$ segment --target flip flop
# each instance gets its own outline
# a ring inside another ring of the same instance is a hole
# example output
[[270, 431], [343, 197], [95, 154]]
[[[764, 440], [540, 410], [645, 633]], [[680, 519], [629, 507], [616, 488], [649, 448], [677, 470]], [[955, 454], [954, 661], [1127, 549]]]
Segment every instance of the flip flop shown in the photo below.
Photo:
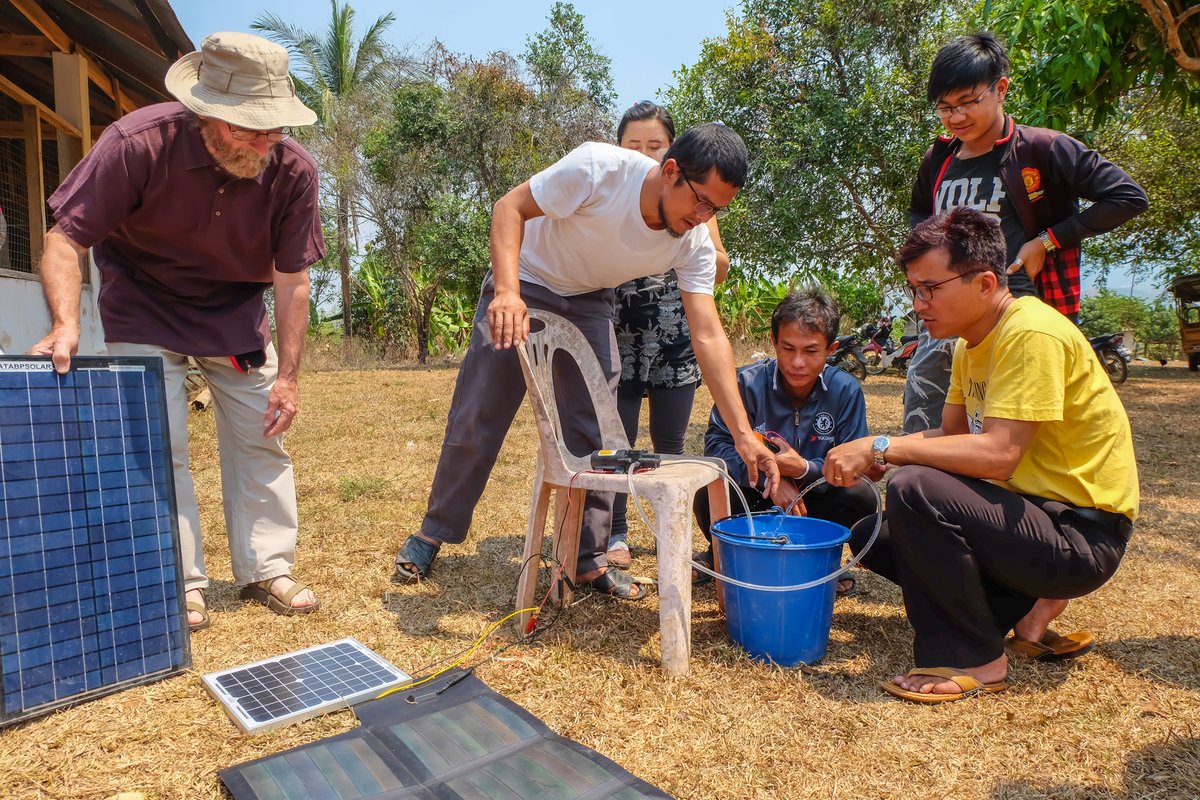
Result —
[[645, 598], [649, 593], [644, 583], [619, 570], [607, 569], [604, 573], [589, 581], [582, 582], [582, 585], [590, 587], [595, 591], [619, 599], [636, 602]]
[[[427, 578], [431, 571], [433, 563], [437, 556], [440, 547], [413, 535], [408, 537], [405, 543], [397, 554], [395, 571], [392, 581], [398, 583], [414, 583]], [[414, 566], [415, 570], [406, 569], [406, 566]]]
[[1038, 643], [1014, 635], [1005, 640], [1005, 649], [1011, 655], [1032, 660], [1052, 662], [1073, 659], [1092, 651], [1096, 643], [1095, 635], [1089, 631], [1079, 631], [1060, 636], [1052, 630], [1048, 630]]
[[956, 701], [981, 693], [998, 693], [1008, 688], [1005, 681], [984, 683], [956, 668], [935, 667], [922, 669], [918, 667], [908, 671], [905, 676], [926, 675], [944, 678], [957, 684], [962, 691], [957, 693], [924, 693], [907, 690], [890, 681], [881, 682], [880, 686], [886, 692], [901, 699], [926, 704], [932, 704]]
[[835, 590], [835, 597], [840, 598], [849, 597], [857, 594], [858, 589], [856, 579], [848, 573], [845, 573], [836, 580], [839, 585], [842, 581], [849, 581], [850, 585], [844, 589], [839, 586]]
[[201, 614], [201, 620], [197, 623], [188, 622], [189, 632], [193, 633], [209, 627], [211, 621], [206, 606], [196, 601], [186, 601], [186, 609], [188, 613], [193, 612]]
[[[242, 600], [256, 602], [266, 606], [275, 613], [286, 616], [309, 614], [318, 610], [320, 606], [319, 598], [310, 606], [295, 606], [292, 602], [299, 593], [310, 588], [307, 584], [297, 581], [291, 574], [270, 579], [266, 581], [249, 584], [241, 589], [240, 596]], [[284, 595], [282, 599], [277, 597], [269, 591], [270, 584], [279, 577], [287, 577], [293, 580], [294, 584]], [[268, 584], [265, 588], [262, 583]]]

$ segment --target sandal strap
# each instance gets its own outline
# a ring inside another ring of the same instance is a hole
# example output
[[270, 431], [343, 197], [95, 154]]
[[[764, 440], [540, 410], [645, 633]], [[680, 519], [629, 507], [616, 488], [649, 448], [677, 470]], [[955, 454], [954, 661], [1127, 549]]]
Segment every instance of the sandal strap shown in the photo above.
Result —
[[[292, 574], [285, 574], [276, 576], [272, 578], [260, 581], [255, 584], [268, 594], [284, 605], [290, 607], [294, 607], [292, 602], [299, 593], [310, 588], [308, 584], [297, 580]], [[276, 581], [282, 578], [287, 578], [293, 581], [293, 585], [288, 589], [282, 597], [274, 594], [271, 589]]]
[[590, 582], [594, 588], [610, 595], [625, 599], [640, 599], [646, 590], [643, 586], [626, 573], [618, 570], [608, 569]]
[[298, 581], [290, 575], [286, 577], [292, 578], [294, 582], [281, 599], [281, 602], [286, 606], [292, 607], [294, 598], [303, 591], [309, 589], [308, 584]]
[[929, 667], [925, 668], [917, 667], [907, 671], [906, 677], [911, 677], [922, 675], [944, 678], [957, 684], [963, 692], [967, 693], [984, 689], [984, 685], [974, 677], [958, 669], [942, 667]]
[[398, 566], [410, 564], [416, 567], [420, 573], [421, 577], [425, 577], [429, 571], [440, 550], [440, 546], [434, 545], [414, 535], [408, 538], [397, 556], [396, 562]]

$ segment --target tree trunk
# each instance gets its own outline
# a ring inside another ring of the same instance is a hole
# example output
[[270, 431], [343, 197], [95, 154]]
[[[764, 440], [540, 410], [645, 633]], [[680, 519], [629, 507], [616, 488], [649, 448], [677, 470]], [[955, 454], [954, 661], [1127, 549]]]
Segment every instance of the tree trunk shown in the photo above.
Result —
[[339, 193], [337, 197], [337, 222], [339, 261], [340, 267], [343, 309], [342, 310], [344, 335], [348, 337], [352, 334], [351, 309], [350, 261], [349, 250], [349, 210], [350, 198], [344, 193]]
[[437, 290], [426, 289], [420, 298], [420, 302], [417, 306], [417, 332], [418, 362], [423, 365], [427, 363], [429, 352], [429, 343], [431, 331], [432, 311]]

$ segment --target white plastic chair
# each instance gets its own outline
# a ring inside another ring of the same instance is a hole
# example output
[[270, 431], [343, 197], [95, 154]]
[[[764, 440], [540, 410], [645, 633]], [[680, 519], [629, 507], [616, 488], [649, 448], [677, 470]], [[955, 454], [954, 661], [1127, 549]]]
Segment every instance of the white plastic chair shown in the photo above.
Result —
[[[610, 388], [591, 347], [579, 329], [561, 316], [531, 308], [532, 327], [545, 326], [531, 333], [526, 343], [517, 349], [539, 435], [539, 447], [529, 522], [517, 597], [517, 609], [534, 607], [537, 578], [551, 491], [556, 495], [552, 552], [568, 579], [575, 581], [585, 491], [629, 492], [629, 475], [592, 473], [589, 456], [574, 456], [561, 439], [552, 365], [557, 351], [565, 351], [577, 364], [591, 396], [605, 450], [629, 447]], [[698, 463], [669, 463], [686, 457], [664, 455], [664, 465], [655, 470], [633, 474], [633, 482], [638, 497], [652, 504], [656, 527], [662, 666], [669, 675], [687, 674], [690, 654], [692, 502], [695, 492], [707, 485], [713, 520], [727, 515], [728, 499], [725, 483], [716, 470]], [[551, 588], [557, 602], [570, 604], [571, 591], [555, 568]], [[724, 469], [721, 459], [687, 456], [688, 461], [702, 461]], [[528, 612], [517, 617], [518, 630], [524, 632], [529, 620]], [[588, 408], [579, 408], [577, 413], [591, 413]]]

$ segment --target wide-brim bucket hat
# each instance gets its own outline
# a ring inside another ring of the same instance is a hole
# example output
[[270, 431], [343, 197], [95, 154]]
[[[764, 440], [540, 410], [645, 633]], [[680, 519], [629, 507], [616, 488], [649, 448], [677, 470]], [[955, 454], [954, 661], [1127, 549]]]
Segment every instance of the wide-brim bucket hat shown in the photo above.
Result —
[[200, 50], [183, 56], [166, 72], [165, 83], [167, 90], [183, 104], [198, 115], [215, 118], [240, 127], [268, 131], [280, 127], [312, 125], [316, 120], [316, 114], [298, 99], [288, 68], [288, 53], [286, 49], [261, 37], [237, 32], [213, 33], [204, 39]]

